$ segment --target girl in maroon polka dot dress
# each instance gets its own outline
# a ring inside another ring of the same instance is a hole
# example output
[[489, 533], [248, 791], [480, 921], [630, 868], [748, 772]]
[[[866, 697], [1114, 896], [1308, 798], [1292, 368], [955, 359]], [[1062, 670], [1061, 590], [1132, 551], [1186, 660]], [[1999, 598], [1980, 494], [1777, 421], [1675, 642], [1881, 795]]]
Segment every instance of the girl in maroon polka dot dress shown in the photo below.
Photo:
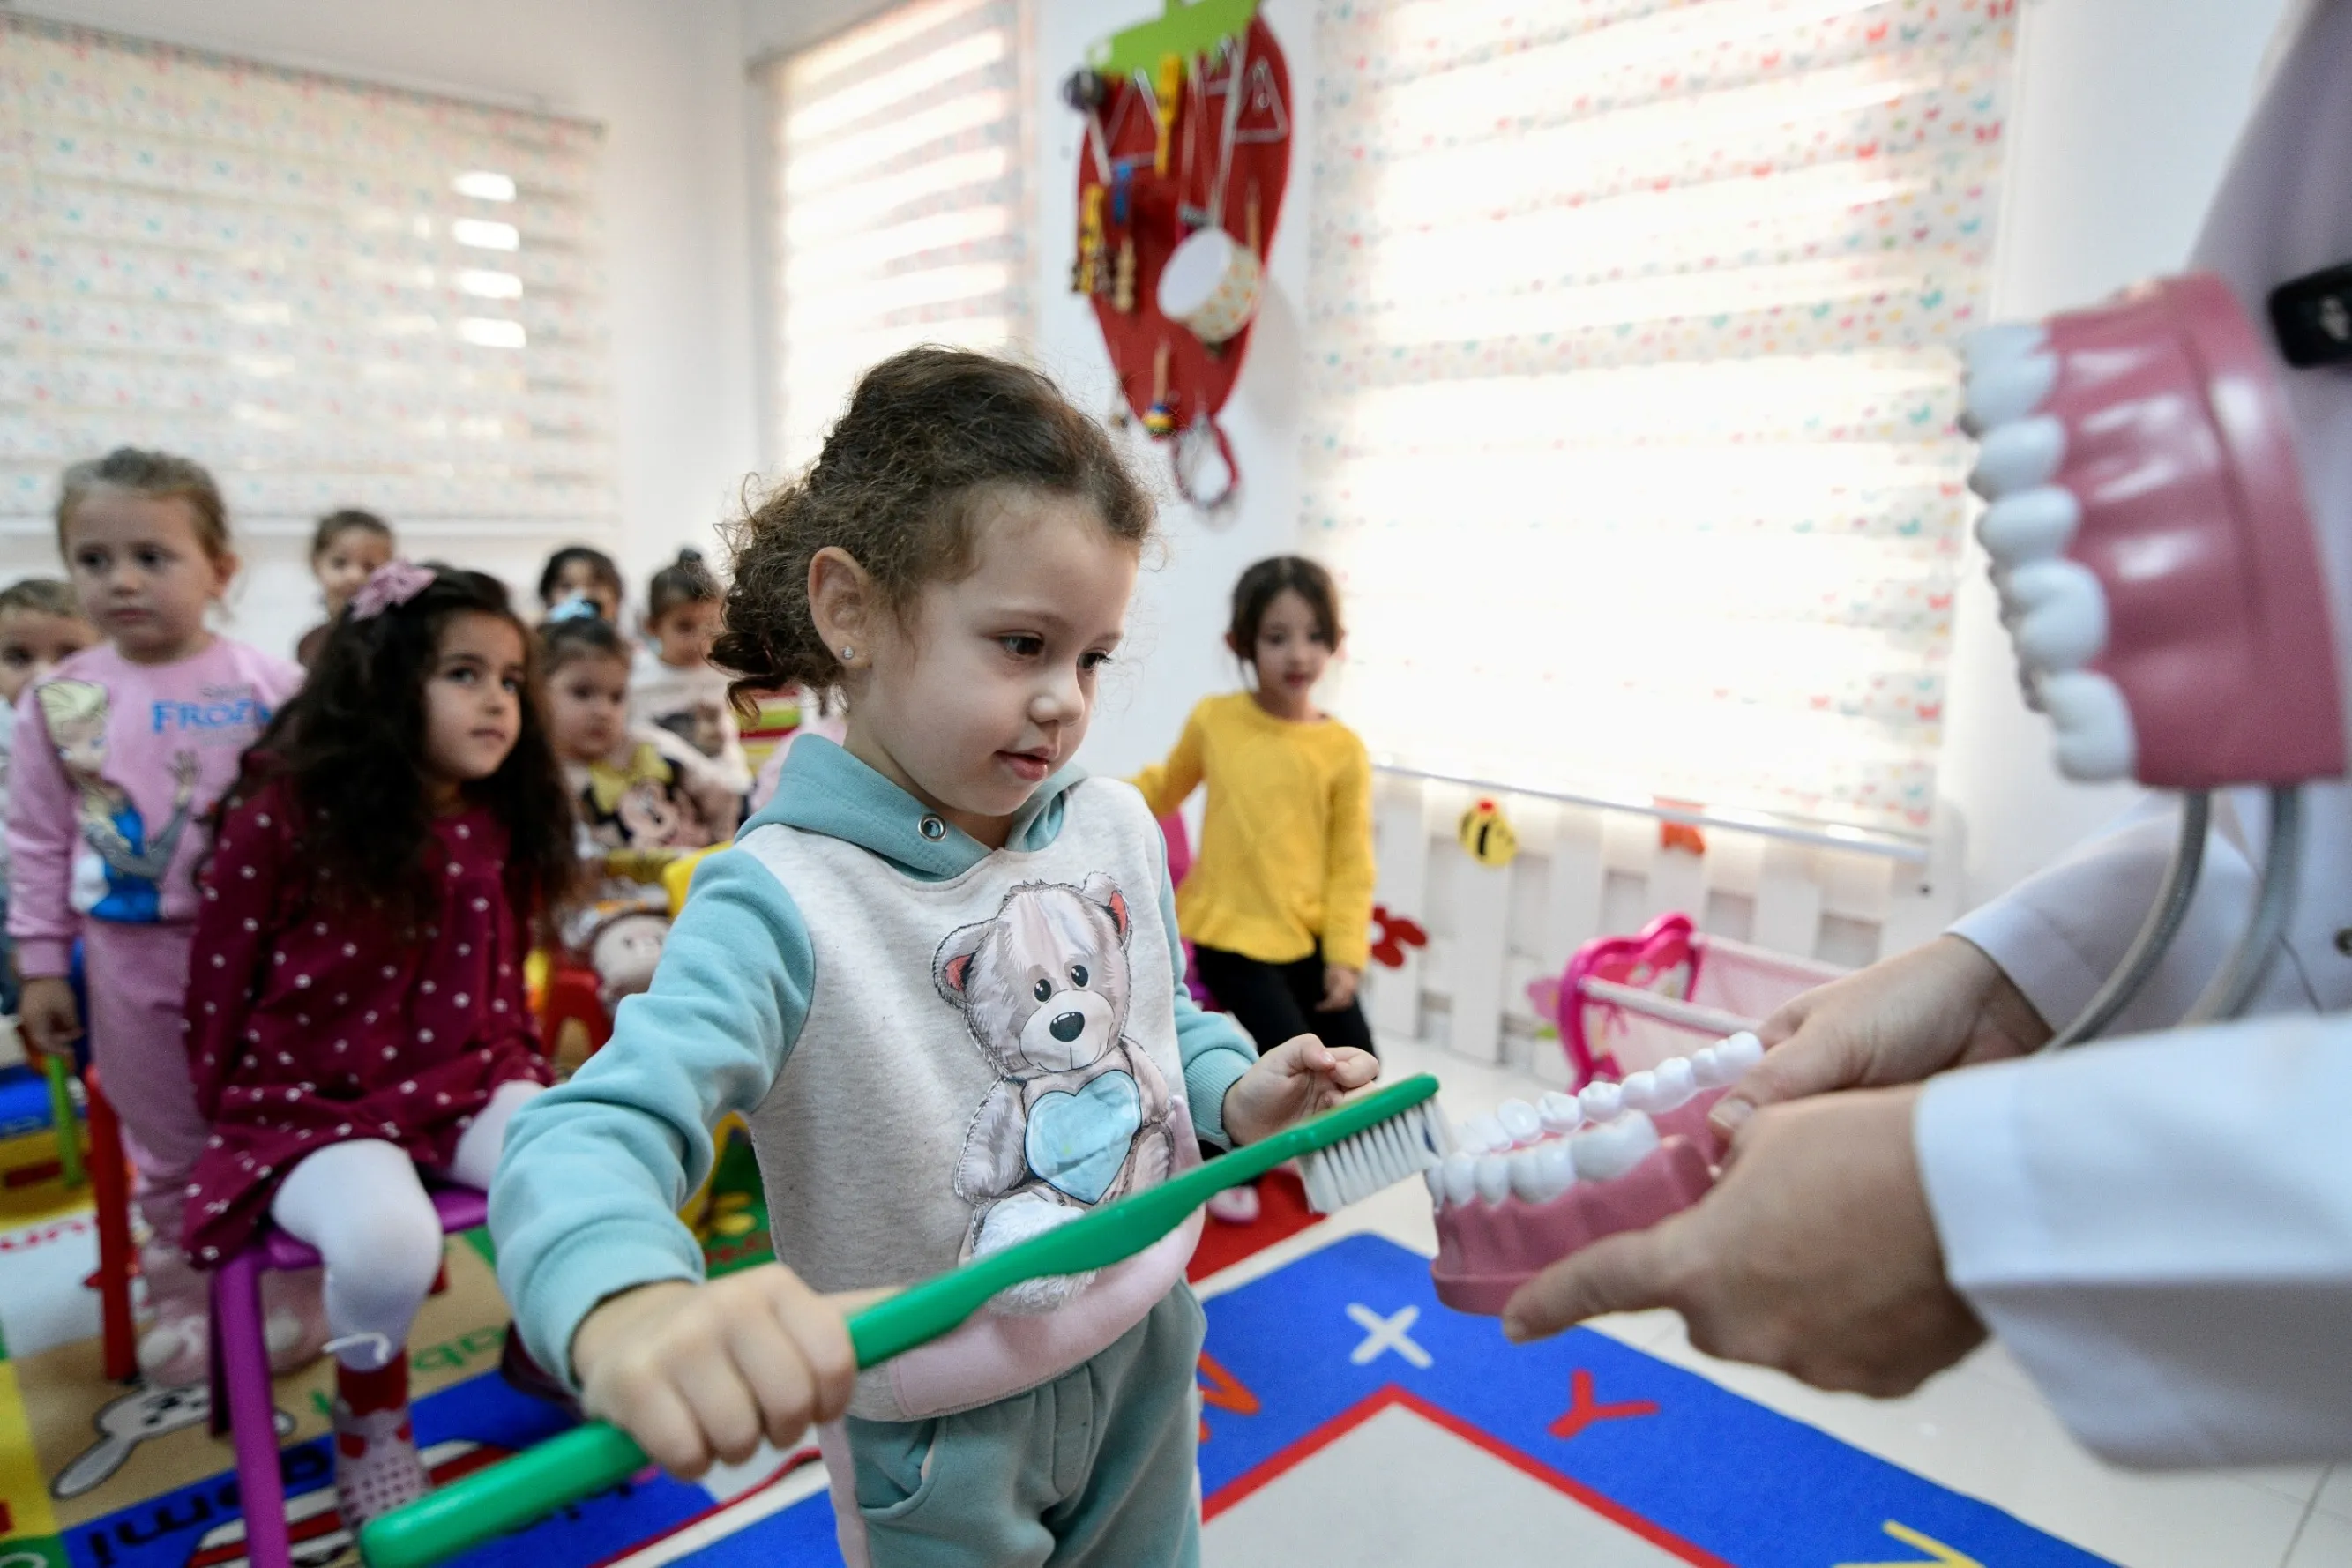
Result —
[[547, 1079], [524, 996], [524, 961], [536, 928], [564, 896], [575, 869], [571, 807], [533, 700], [530, 640], [496, 580], [469, 571], [395, 562], [376, 571], [334, 625], [310, 679], [248, 752], [205, 868], [188, 987], [189, 1063], [210, 1136], [187, 1185], [185, 1247], [200, 1267], [217, 1267], [271, 1222], [318, 1248], [324, 1262], [324, 1304], [339, 1368], [333, 1415], [342, 1518], [350, 1529], [426, 1489], [407, 1422], [405, 1338], [439, 1267], [443, 1241], [425, 1179], [488, 1187], [509, 1115]]

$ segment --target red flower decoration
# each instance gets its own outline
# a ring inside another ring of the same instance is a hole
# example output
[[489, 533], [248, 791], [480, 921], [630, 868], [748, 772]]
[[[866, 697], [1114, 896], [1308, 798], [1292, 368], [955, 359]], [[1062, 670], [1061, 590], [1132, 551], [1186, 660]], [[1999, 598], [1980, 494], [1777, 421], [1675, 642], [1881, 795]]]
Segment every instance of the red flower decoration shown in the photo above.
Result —
[[1405, 960], [1405, 949], [1426, 947], [1429, 940], [1425, 930], [1411, 918], [1392, 912], [1384, 906], [1376, 906], [1372, 912], [1374, 938], [1369, 953], [1372, 962], [1392, 969], [1401, 968]]

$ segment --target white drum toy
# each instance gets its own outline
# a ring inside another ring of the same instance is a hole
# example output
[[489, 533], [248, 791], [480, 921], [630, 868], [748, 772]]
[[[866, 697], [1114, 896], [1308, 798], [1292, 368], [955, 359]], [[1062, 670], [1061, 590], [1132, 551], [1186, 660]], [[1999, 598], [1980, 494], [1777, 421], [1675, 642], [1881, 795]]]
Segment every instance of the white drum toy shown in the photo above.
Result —
[[1185, 326], [1207, 344], [1222, 343], [1237, 334], [1253, 318], [1260, 299], [1264, 271], [1256, 255], [1218, 227], [1207, 227], [1193, 234], [1179, 244], [1161, 270], [1157, 289], [1158, 306], [1164, 316]]

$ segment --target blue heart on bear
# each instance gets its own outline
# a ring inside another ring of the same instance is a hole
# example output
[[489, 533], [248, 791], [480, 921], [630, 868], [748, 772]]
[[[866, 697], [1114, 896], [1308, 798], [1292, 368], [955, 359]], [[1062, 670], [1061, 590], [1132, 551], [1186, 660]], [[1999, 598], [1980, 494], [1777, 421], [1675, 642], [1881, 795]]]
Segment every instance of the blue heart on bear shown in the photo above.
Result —
[[1076, 1092], [1055, 1090], [1039, 1096], [1030, 1108], [1024, 1148], [1029, 1166], [1051, 1186], [1088, 1205], [1099, 1202], [1122, 1168], [1140, 1123], [1140, 1091], [1134, 1078], [1123, 1070], [1098, 1075]]

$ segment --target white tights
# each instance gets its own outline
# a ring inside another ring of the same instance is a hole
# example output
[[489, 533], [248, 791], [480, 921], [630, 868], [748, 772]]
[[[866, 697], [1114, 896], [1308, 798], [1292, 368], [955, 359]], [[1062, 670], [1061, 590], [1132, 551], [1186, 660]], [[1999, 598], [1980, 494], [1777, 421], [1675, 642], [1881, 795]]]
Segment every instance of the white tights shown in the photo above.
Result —
[[[356, 1140], [331, 1144], [304, 1158], [282, 1181], [270, 1209], [274, 1224], [318, 1250], [324, 1267], [323, 1306], [339, 1361], [356, 1371], [375, 1371], [398, 1353], [440, 1268], [444, 1242], [439, 1219], [416, 1167], [400, 1146], [380, 1140]], [[506, 1125], [519, 1106], [543, 1090], [537, 1083], [516, 1080], [500, 1085], [462, 1134], [449, 1165], [435, 1173], [458, 1184], [488, 1190], [500, 1154]]]

